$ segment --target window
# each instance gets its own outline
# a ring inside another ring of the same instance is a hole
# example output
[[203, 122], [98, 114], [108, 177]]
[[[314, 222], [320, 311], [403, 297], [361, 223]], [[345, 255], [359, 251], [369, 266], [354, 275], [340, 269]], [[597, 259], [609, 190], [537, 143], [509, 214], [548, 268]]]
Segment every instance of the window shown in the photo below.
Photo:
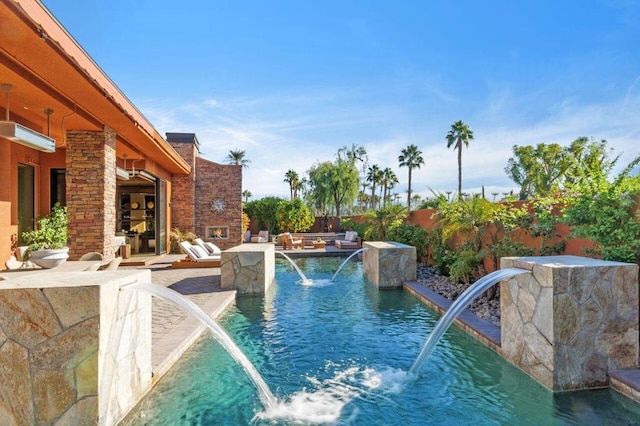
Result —
[[23, 164], [18, 164], [18, 201], [17, 205], [18, 209], [18, 238], [19, 244], [24, 244], [21, 237], [23, 232], [29, 231], [33, 230], [35, 214], [34, 204], [35, 184], [34, 174], [35, 175], [34, 167]]

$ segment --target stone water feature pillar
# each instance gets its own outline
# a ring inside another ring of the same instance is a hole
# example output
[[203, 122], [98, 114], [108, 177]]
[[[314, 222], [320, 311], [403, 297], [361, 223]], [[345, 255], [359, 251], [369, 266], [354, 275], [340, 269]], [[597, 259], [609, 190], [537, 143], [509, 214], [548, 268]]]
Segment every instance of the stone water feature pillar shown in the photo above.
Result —
[[221, 289], [232, 289], [236, 290], [238, 294], [264, 294], [274, 281], [275, 277], [275, 245], [267, 243], [265, 244], [243, 244], [223, 251], [221, 257]]
[[23, 425], [45, 424], [52, 425], [115, 425], [139, 400], [151, 387], [151, 295], [131, 290], [120, 290], [121, 286], [138, 282], [151, 282], [150, 270], [133, 271], [76, 272], [70, 273], [41, 272], [0, 282], [0, 423]]
[[373, 242], [364, 242], [363, 247], [364, 248], [363, 257], [364, 276], [380, 289], [401, 288], [405, 281], [416, 281], [416, 248], [411, 246], [395, 242], [389, 242], [375, 241]]
[[532, 274], [521, 274], [501, 282], [501, 335], [503, 356], [546, 387], [554, 391], [565, 391], [608, 386], [608, 370], [638, 368], [638, 265], [592, 259], [574, 256], [552, 256], [543, 257], [501, 258], [501, 269], [513, 267], [530, 270]]

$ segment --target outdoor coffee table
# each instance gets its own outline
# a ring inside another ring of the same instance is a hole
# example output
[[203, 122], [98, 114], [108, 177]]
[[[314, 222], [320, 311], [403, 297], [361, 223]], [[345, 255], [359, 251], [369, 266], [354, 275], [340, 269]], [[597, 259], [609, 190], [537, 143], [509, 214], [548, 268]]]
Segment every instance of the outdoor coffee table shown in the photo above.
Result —
[[321, 240], [322, 241], [313, 241], [313, 248], [316, 249], [325, 248], [326, 244], [326, 242]]

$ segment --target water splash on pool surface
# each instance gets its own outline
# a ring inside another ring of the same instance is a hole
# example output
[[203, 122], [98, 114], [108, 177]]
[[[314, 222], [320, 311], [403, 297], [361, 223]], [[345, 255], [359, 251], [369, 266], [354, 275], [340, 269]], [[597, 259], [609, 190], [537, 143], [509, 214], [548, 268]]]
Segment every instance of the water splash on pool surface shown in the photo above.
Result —
[[[333, 377], [323, 380], [319, 380], [314, 377], [307, 377], [312, 389], [305, 388], [290, 395], [285, 401], [281, 400], [274, 406], [255, 415], [256, 419], [272, 421], [290, 421], [296, 424], [333, 424], [339, 421], [345, 421], [344, 414], [345, 407], [356, 399], [384, 399], [386, 394], [399, 394], [402, 390], [409, 377], [406, 371], [388, 368], [378, 371], [372, 368], [363, 368], [355, 366], [335, 373]], [[350, 416], [354, 421], [357, 417], [357, 408]]]

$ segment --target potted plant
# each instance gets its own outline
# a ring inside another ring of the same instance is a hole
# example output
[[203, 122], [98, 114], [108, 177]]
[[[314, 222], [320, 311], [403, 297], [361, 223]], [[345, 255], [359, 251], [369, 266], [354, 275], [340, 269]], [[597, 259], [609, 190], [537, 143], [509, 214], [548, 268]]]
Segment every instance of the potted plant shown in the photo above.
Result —
[[66, 208], [56, 204], [49, 215], [39, 218], [34, 230], [22, 233], [22, 239], [28, 244], [29, 248], [26, 254], [28, 260], [43, 268], [52, 268], [65, 262], [68, 257], [67, 236], [67, 227], [68, 223], [67, 219]]

